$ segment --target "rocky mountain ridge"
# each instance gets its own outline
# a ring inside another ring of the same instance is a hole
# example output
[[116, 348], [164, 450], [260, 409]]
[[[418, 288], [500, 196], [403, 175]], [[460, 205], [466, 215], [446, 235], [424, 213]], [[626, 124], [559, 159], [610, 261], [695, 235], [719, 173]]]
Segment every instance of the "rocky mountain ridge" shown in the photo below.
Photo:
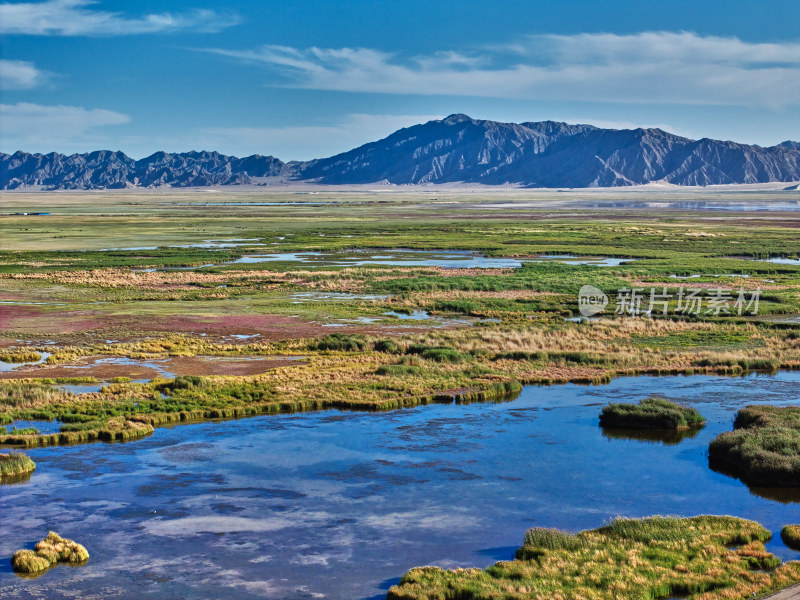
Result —
[[383, 182], [400, 185], [456, 183], [529, 187], [614, 187], [660, 182], [682, 185], [710, 185], [800, 181], [800, 143], [789, 141], [768, 148], [711, 139], [692, 140], [657, 129], [616, 130], [550, 121], [510, 123], [473, 119], [460, 113], [400, 130], [385, 138], [331, 157], [303, 162], [285, 163], [272, 156], [254, 155], [242, 158], [211, 152], [157, 153], [137, 161], [120, 152], [105, 151], [68, 155], [58, 154], [0, 153], [0, 190], [34, 186], [46, 189], [112, 189], [132, 187], [185, 187], [263, 183], [263, 178], [279, 178], [283, 181], [341, 185]]

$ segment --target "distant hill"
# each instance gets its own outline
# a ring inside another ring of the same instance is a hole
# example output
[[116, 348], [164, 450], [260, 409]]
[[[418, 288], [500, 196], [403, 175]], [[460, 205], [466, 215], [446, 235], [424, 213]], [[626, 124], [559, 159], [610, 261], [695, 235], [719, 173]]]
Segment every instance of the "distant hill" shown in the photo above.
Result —
[[792, 182], [800, 181], [800, 144], [790, 140], [769, 148], [710, 139], [692, 140], [657, 129], [618, 130], [548, 121], [515, 124], [473, 119], [461, 114], [402, 129], [385, 138], [329, 158], [287, 164], [271, 156], [231, 157], [214, 152], [158, 153], [137, 161], [120, 152], [101, 151], [67, 156], [59, 154], [0, 153], [0, 189], [12, 189], [24, 186], [41, 186], [47, 189], [85, 189], [170, 186], [178, 187], [249, 184], [266, 177], [323, 184], [361, 184], [383, 182], [395, 184], [458, 183], [531, 187], [611, 187], [663, 182], [679, 185], [712, 185], [741, 183]]
[[0, 189], [13, 189], [23, 186], [42, 186], [47, 189], [114, 189], [130, 187], [145, 187], [168, 186], [181, 187], [246, 184], [252, 183], [252, 178], [281, 175], [286, 165], [276, 158], [257, 155], [241, 158], [222, 155], [216, 152], [192, 152], [177, 154], [158, 152], [148, 157], [137, 161], [120, 152], [96, 151], [88, 154], [76, 154], [68, 156], [56, 153], [36, 154], [17, 152], [11, 155], [0, 153]]

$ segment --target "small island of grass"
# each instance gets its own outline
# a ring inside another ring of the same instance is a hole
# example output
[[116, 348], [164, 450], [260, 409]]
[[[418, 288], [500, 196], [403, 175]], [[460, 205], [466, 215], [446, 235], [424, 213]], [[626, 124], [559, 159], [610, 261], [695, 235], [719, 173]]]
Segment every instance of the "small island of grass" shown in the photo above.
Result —
[[613, 403], [603, 408], [600, 418], [600, 423], [602, 427], [637, 430], [679, 430], [704, 427], [705, 419], [693, 408], [685, 407], [663, 399], [652, 397], [641, 401], [637, 404], [619, 404]]
[[35, 470], [36, 466], [33, 460], [23, 453], [12, 452], [10, 453], [0, 453], [0, 483], [13, 481], [30, 474]]
[[739, 411], [734, 422], [734, 431], [721, 433], [709, 445], [709, 463], [712, 468], [738, 477], [752, 485], [783, 487], [800, 487], [800, 407], [755, 406], [751, 405]]
[[412, 568], [388, 593], [388, 600], [450, 600], [468, 598], [472, 600], [542, 598], [609, 600], [623, 598], [662, 598], [677, 596], [707, 600], [749, 598], [787, 587], [800, 581], [800, 562], [781, 563], [780, 559], [766, 551], [763, 543], [771, 538], [771, 533], [756, 522], [730, 517], [701, 516], [692, 518], [654, 517], [642, 519], [617, 519], [604, 527], [575, 534], [540, 528], [529, 530], [515, 560], [498, 562], [485, 570], [476, 568], [447, 570], [437, 567]]
[[800, 550], [800, 525], [786, 525], [781, 532], [781, 537], [784, 543], [789, 547], [795, 550]]
[[64, 562], [72, 564], [81, 564], [89, 560], [89, 554], [85, 547], [71, 540], [66, 539], [51, 531], [44, 539], [37, 543], [34, 550], [18, 550], [11, 559], [13, 569], [17, 572], [31, 574], [43, 572], [59, 562]]

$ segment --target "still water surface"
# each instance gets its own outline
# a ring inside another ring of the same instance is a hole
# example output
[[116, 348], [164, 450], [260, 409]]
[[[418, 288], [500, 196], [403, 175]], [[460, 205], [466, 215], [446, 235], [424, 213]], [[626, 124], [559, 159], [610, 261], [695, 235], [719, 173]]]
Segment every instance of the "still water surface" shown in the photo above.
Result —
[[[466, 405], [437, 405], [375, 414], [333, 411], [263, 417], [160, 429], [150, 438], [125, 444], [103, 444], [31, 450], [39, 468], [28, 483], [0, 487], [0, 557], [8, 557], [19, 547], [30, 547], [51, 528], [86, 545], [93, 557], [84, 567], [59, 566], [33, 581], [15, 577], [6, 558], [0, 561], [0, 598], [315, 598], [356, 599], [379, 598], [407, 569], [415, 565], [484, 566], [512, 556], [528, 526], [551, 526], [575, 530], [596, 527], [615, 516], [730, 514], [757, 520], [776, 533], [784, 524], [800, 522], [800, 496], [778, 490], [754, 492], [737, 480], [708, 470], [705, 448], [716, 434], [730, 428], [735, 411], [748, 403], [798, 403], [800, 372], [740, 378], [691, 377], [621, 378], [602, 386], [526, 387], [515, 401]], [[708, 426], [694, 437], [642, 440], [606, 434], [596, 425], [599, 411], [608, 401], [636, 401], [654, 393], [697, 407], [708, 419]], [[800, 558], [776, 537], [767, 547], [785, 559]]]

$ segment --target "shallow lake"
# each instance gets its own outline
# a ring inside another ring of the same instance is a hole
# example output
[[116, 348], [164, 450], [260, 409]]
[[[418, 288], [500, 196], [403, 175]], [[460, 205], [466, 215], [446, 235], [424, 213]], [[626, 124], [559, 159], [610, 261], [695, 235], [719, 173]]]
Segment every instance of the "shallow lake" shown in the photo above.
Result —
[[[776, 533], [784, 524], [800, 522], [800, 494], [778, 490], [755, 492], [736, 479], [708, 470], [706, 452], [709, 441], [719, 432], [730, 429], [735, 411], [748, 403], [798, 403], [800, 372], [731, 378], [701, 376], [620, 378], [605, 386], [527, 387], [514, 401], [465, 405], [437, 405], [380, 413], [330, 411], [273, 416], [157, 429], [153, 436], [134, 442], [30, 450], [39, 467], [28, 483], [0, 487], [0, 557], [9, 557], [17, 548], [30, 547], [51, 529], [85, 544], [93, 556], [85, 567], [58, 566], [34, 581], [16, 577], [6, 559], [0, 560], [0, 598], [310, 598], [355, 599], [378, 598], [409, 568], [416, 565], [481, 566], [512, 557], [528, 526], [550, 526], [576, 530], [595, 527], [616, 516], [730, 514], [757, 520]], [[597, 425], [600, 408], [610, 401], [636, 401], [654, 393], [697, 407], [708, 420], [707, 428], [683, 439], [633, 439], [603, 432]], [[776, 537], [767, 547], [785, 559], [800, 558]]]
[[297, 252], [262, 253], [247, 255], [232, 261], [206, 264], [188, 267], [166, 267], [161, 269], [147, 268], [132, 270], [145, 272], [158, 270], [167, 271], [192, 270], [239, 264], [276, 263], [300, 263], [304, 268], [319, 267], [392, 266], [397, 267], [438, 267], [446, 269], [462, 269], [483, 268], [487, 269], [518, 268], [529, 262], [556, 262], [573, 265], [616, 266], [638, 260], [634, 258], [626, 258], [562, 255], [544, 255], [518, 258], [485, 256], [471, 251], [446, 250], [376, 249], [367, 251], [317, 252], [309, 251]]

